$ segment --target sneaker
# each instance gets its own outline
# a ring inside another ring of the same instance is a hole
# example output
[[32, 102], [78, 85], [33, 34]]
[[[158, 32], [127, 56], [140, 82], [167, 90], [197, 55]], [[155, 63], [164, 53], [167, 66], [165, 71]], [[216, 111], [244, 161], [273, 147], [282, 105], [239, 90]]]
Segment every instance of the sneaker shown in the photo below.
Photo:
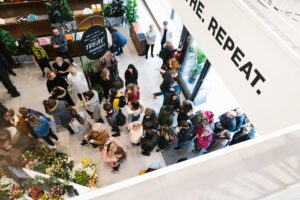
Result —
[[96, 122], [103, 123], [104, 123], [103, 119], [101, 118], [96, 121]]
[[151, 57], [154, 57], [153, 53], [152, 55], [151, 53]]
[[148, 58], [147, 54], [145, 58], [148, 59]]
[[87, 145], [89, 143], [85, 140], [84, 139], [81, 143], [82, 147], [84, 145]]
[[119, 137], [120, 135], [120, 133], [116, 133], [111, 135], [113, 136], [111, 137]]
[[157, 150], [156, 148], [156, 152], [160, 152], [162, 150], [158, 148]]
[[17, 91], [13, 92], [11, 92], [11, 97], [19, 97], [20, 95], [21, 94]]
[[150, 153], [147, 153], [143, 151], [140, 153], [145, 156], [150, 156]]

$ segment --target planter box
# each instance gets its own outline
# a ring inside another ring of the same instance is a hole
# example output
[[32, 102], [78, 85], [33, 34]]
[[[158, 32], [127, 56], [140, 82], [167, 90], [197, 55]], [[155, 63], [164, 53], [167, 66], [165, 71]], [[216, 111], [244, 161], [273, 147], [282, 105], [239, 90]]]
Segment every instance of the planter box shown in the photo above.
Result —
[[146, 37], [144, 33], [142, 31], [139, 24], [136, 22], [134, 22], [130, 24], [130, 36], [137, 52], [139, 56], [144, 56], [146, 53]]
[[33, 63], [33, 59], [31, 55], [21, 55], [19, 56], [12, 56], [16, 64], [24, 65]]
[[111, 26], [123, 25], [125, 21], [125, 17], [123, 16], [119, 17], [107, 17], [106, 19], [110, 22]]

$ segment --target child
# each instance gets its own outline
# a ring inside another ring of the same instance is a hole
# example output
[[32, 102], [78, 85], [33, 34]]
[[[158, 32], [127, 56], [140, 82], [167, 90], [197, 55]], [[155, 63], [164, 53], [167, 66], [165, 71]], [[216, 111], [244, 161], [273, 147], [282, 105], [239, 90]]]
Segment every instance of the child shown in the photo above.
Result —
[[143, 106], [138, 102], [140, 101], [132, 101], [128, 106], [128, 110], [127, 112], [129, 117], [131, 117], [131, 122], [138, 121], [142, 112], [143, 112]]
[[132, 145], [136, 145], [139, 146], [140, 144], [141, 139], [143, 134], [143, 127], [141, 122], [137, 121], [136, 121], [134, 122], [133, 122], [128, 125], [129, 133], [129, 138], [132, 144]]

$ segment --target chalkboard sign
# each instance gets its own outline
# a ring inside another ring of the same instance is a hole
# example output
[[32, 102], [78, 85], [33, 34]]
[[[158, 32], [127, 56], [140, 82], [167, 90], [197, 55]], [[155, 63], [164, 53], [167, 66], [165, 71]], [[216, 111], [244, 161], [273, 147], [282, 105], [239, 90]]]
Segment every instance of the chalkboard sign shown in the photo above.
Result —
[[86, 30], [83, 34], [81, 41], [82, 41], [84, 46], [85, 52], [84, 52], [87, 58], [95, 60], [101, 57], [107, 52], [108, 48], [108, 43], [107, 34], [105, 28], [99, 25], [94, 25]]

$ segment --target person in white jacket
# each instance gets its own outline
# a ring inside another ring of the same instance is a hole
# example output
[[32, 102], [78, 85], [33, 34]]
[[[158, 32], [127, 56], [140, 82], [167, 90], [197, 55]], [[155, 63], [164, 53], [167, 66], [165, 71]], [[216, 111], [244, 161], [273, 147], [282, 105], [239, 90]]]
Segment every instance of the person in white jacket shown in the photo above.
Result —
[[148, 59], [148, 53], [150, 46], [151, 48], [151, 56], [154, 57], [153, 52], [154, 47], [156, 40], [156, 33], [154, 29], [154, 25], [150, 25], [149, 28], [149, 29], [146, 33], [146, 59]]
[[137, 145], [137, 147], [140, 143], [141, 139], [143, 135], [143, 129], [142, 122], [138, 121], [135, 121], [131, 123], [128, 126], [129, 134], [129, 138], [132, 144], [133, 145]]
[[131, 118], [131, 122], [138, 121], [142, 112], [143, 112], [143, 108], [144, 109], [141, 103], [139, 102], [141, 101], [134, 100], [129, 103], [127, 108], [128, 108], [127, 112], [128, 114], [128, 118]]
[[101, 116], [101, 106], [98, 93], [94, 90], [87, 91], [85, 95], [86, 101], [85, 105], [87, 113], [97, 122], [103, 123], [104, 122]]
[[69, 125], [74, 132], [75, 134], [79, 134], [81, 139], [91, 128], [91, 124], [86, 120], [86, 114], [83, 112], [82, 111], [78, 112], [74, 109], [70, 111], [70, 113], [72, 117], [72, 119]]
[[71, 64], [69, 68], [69, 70], [70, 74], [67, 77], [67, 79], [70, 85], [72, 91], [76, 93], [77, 93], [78, 97], [79, 98], [82, 103], [83, 101], [82, 94], [84, 94], [89, 90], [88, 85], [88, 84], [85, 77], [83, 73], [77, 70], [76, 66], [73, 64]]
[[169, 29], [168, 25], [168, 21], [164, 21], [163, 24], [163, 28], [161, 30], [161, 37], [162, 35], [161, 44], [161, 50], [163, 49], [166, 42], [167, 41], [172, 39], [173, 35], [172, 31]]

